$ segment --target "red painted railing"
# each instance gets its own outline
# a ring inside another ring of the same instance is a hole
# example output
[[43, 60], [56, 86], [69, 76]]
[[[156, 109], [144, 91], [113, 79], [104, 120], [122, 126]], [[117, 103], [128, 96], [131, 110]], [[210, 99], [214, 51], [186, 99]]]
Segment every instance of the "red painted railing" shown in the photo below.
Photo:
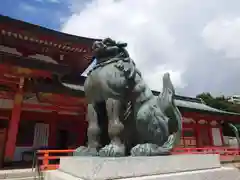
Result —
[[173, 149], [172, 154], [207, 154], [219, 154], [220, 156], [220, 160], [223, 162], [229, 162], [237, 160], [237, 159], [240, 160], [240, 149], [238, 148], [220, 147], [205, 147], [203, 148], [174, 148], [174, 151]]
[[202, 148], [174, 148], [172, 152], [174, 154], [212, 154], [229, 155], [240, 155], [240, 149], [238, 148], [221, 147], [206, 147]]
[[[62, 154], [68, 155], [68, 154], [73, 152], [75, 150], [68, 149], [70, 150], [39, 150], [37, 153], [38, 161], [40, 165], [40, 170], [53, 170], [58, 169], [59, 165], [59, 164], [58, 160], [64, 155]], [[57, 153], [58, 155], [57, 157], [56, 155]], [[50, 161], [52, 160], [53, 162]], [[53, 153], [54, 155], [52, 155]]]
[[[238, 159], [239, 161], [240, 159], [240, 149], [236, 148], [220, 147], [206, 147], [204, 148], [175, 148], [172, 152], [172, 154], [178, 155], [187, 154], [218, 154], [220, 155], [220, 159], [222, 162], [227, 161], [231, 161], [231, 162]], [[59, 159], [64, 155], [62, 154], [68, 155], [68, 154], [73, 152], [75, 150], [39, 150], [38, 153], [38, 161], [40, 161], [40, 170], [54, 170], [58, 168], [59, 168]], [[59, 156], [55, 156], [57, 155], [56, 154], [60, 154]], [[55, 154], [55, 155], [51, 155], [54, 154]]]

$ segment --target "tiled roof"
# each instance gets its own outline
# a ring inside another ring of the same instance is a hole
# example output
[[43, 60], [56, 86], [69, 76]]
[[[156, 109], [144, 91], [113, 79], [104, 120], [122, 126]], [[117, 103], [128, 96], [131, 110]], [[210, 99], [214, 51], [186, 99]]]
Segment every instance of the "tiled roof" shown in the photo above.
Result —
[[[205, 104], [204, 103], [200, 98], [187, 97], [183, 96], [175, 95], [175, 101], [176, 105], [180, 108], [186, 108], [194, 110], [203, 111], [211, 113], [225, 114], [228, 115], [236, 115], [240, 116], [240, 114], [238, 113], [224, 111], [214, 108], [211, 107]], [[64, 82], [64, 86], [66, 86], [69, 88], [77, 90], [84, 91], [84, 89], [82, 85], [73, 85], [65, 83]], [[154, 95], [158, 96], [160, 92], [154, 91], [152, 91]]]
[[[175, 98], [175, 102], [178, 107], [183, 108], [193, 109], [202, 111], [216, 113], [223, 114], [236, 115], [240, 115], [240, 114], [231, 112], [224, 111], [214, 108], [211, 107], [205, 104], [204, 103], [201, 99], [197, 98], [187, 97], [176, 95]], [[153, 91], [154, 96], [155, 95], [158, 95], [160, 92]]]
[[38, 34], [50, 36], [59, 39], [61, 42], [61, 40], [68, 41], [68, 43], [72, 44], [73, 43], [82, 43], [82, 44], [91, 46], [94, 40], [98, 40], [100, 39], [96, 39], [90, 38], [77, 36], [61, 32], [50, 29], [34, 24], [11, 18], [12, 17], [5, 16], [0, 14], [0, 22], [6, 26], [11, 26], [11, 29], [17, 30], [18, 29], [24, 30], [25, 32], [29, 32], [29, 34], [34, 34], [34, 35]]

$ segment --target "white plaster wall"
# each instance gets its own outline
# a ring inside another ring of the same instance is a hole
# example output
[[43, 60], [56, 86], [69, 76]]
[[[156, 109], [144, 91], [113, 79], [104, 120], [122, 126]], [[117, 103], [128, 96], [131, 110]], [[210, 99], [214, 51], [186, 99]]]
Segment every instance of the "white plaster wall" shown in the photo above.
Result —
[[49, 124], [42, 123], [38, 123], [35, 125], [34, 136], [33, 147], [36, 148], [42, 147], [46, 147], [48, 146], [49, 130]]
[[214, 146], [222, 146], [223, 144], [222, 143], [220, 129], [218, 128], [212, 128], [213, 143]]
[[13, 100], [4, 99], [0, 99], [0, 109], [12, 109], [13, 107]]

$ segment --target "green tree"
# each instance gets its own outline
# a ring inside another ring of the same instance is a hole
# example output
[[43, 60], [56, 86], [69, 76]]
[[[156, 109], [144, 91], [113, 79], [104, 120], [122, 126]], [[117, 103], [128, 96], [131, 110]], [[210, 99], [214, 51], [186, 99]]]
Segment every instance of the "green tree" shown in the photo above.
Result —
[[226, 97], [224, 96], [213, 97], [209, 92], [206, 92], [202, 93], [196, 96], [197, 98], [201, 98], [206, 104], [214, 108], [222, 110], [227, 111], [233, 112], [240, 113], [240, 107], [239, 105], [228, 102]]

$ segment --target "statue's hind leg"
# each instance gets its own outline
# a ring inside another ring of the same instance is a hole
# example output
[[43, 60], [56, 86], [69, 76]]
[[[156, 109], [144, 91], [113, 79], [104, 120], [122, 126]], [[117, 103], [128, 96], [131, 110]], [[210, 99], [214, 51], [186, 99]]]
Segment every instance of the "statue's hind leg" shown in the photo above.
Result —
[[169, 134], [167, 121], [168, 121], [167, 117], [164, 116], [161, 111], [155, 103], [157, 102], [152, 101], [152, 104], [147, 104], [149, 105], [144, 106], [138, 111], [136, 119], [136, 128], [138, 132], [139, 138], [139, 144], [132, 148], [131, 151], [131, 155], [134, 156], [149, 156], [166, 155], [170, 153], [168, 148], [163, 147], [164, 144], [168, 139]]
[[99, 129], [97, 115], [95, 108], [93, 104], [88, 104], [87, 112], [88, 126], [87, 134], [88, 138], [88, 143], [87, 147], [83, 146], [81, 146], [78, 148], [77, 148], [73, 154], [75, 156], [97, 156], [98, 154], [97, 149], [99, 146], [99, 136], [98, 138], [100, 131], [100, 127]]
[[131, 155], [134, 156], [155, 156], [166, 155], [170, 155], [170, 154], [169, 150], [162, 148], [162, 147], [155, 144], [147, 143], [143, 144], [139, 144], [132, 148], [131, 151]]
[[99, 155], [100, 156], [106, 156], [110, 157], [123, 156], [125, 155], [125, 146], [122, 142], [120, 138], [120, 136], [122, 132], [124, 127], [120, 120], [120, 114], [121, 102], [117, 100], [112, 99], [108, 99], [106, 102], [106, 106], [108, 117], [109, 124], [108, 129], [109, 136], [111, 141], [109, 145], [107, 145], [101, 149], [100, 148]]

